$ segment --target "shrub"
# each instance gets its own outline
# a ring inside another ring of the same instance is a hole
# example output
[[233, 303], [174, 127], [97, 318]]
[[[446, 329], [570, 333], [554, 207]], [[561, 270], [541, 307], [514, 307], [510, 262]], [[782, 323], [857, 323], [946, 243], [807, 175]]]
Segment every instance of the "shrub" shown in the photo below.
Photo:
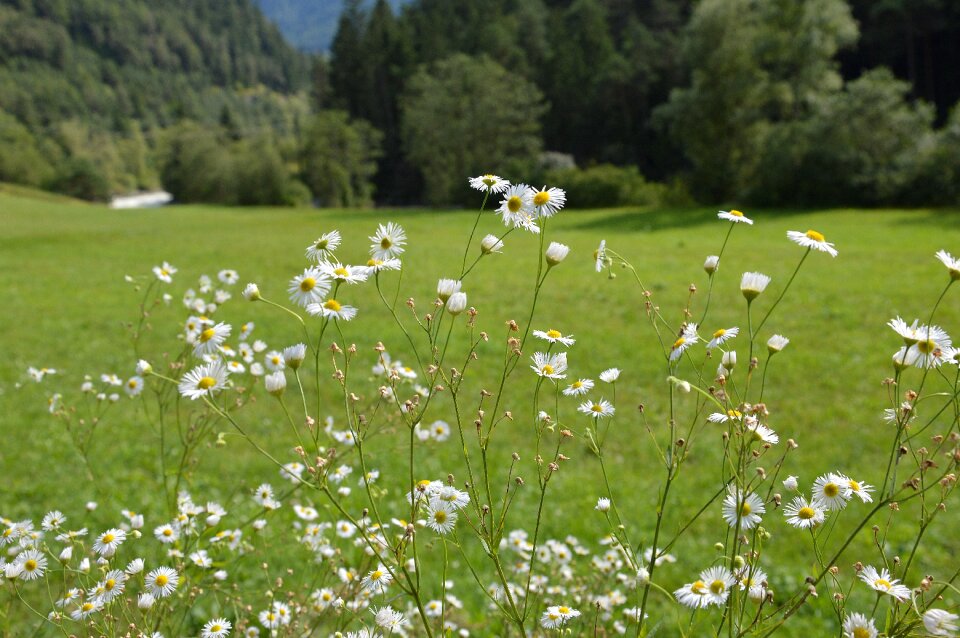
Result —
[[636, 166], [620, 167], [607, 164], [602, 164], [581, 169], [573, 168], [549, 171], [546, 178], [549, 183], [564, 184], [569, 202], [578, 208], [596, 208], [622, 206], [654, 205], [658, 203], [663, 187], [646, 181]]

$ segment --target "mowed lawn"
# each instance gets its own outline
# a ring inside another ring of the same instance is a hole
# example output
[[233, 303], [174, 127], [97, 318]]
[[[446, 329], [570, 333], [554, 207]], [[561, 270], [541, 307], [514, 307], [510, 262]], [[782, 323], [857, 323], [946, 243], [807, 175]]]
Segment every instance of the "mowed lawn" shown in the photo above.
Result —
[[[150, 277], [150, 268], [166, 259], [179, 269], [170, 291], [175, 303], [156, 312], [143, 349], [149, 359], [181, 349], [176, 337], [186, 313], [178, 299], [202, 275], [233, 267], [242, 279], [216, 318], [235, 324], [255, 321], [255, 336], [278, 348], [301, 340], [300, 328], [284, 313], [240, 298], [243, 283], [255, 280], [268, 298], [286, 303], [286, 282], [305, 267], [304, 248], [321, 233], [337, 228], [346, 240], [338, 253], [346, 262], [365, 263], [370, 236], [381, 221], [401, 223], [409, 238], [399, 298], [413, 297], [422, 313], [433, 303], [437, 278], [457, 276], [475, 212], [414, 210], [334, 211], [186, 206], [132, 211], [0, 193], [0, 289], [3, 295], [0, 370], [0, 473], [0, 516], [38, 520], [53, 507], [96, 530], [118, 524], [123, 507], [146, 512], [148, 530], [168, 519], [159, 491], [156, 437], [133, 401], [124, 398], [100, 424], [92, 446], [95, 480], [90, 481], [60, 422], [46, 414], [46, 396], [56, 391], [75, 401], [84, 374], [131, 376], [135, 361], [124, 324], [136, 320], [139, 296], [123, 276]], [[783, 302], [759, 334], [762, 343], [776, 331], [792, 341], [771, 367], [764, 396], [780, 439], [794, 438], [801, 446], [789, 456], [782, 474], [797, 474], [805, 490], [820, 472], [840, 470], [874, 484], [882, 481], [892, 431], [881, 417], [889, 402], [883, 380], [892, 375], [891, 356], [901, 341], [884, 323], [896, 316], [924, 321], [949, 277], [933, 254], [941, 248], [960, 254], [960, 214], [955, 211], [854, 210], [786, 211], [749, 210], [756, 225], [735, 227], [722, 260], [703, 334], [738, 325], [739, 376], [747, 364], [745, 305], [738, 288], [742, 271], [761, 271], [774, 279], [755, 307], [763, 314], [782, 289], [804, 251], [786, 239], [786, 231], [816, 229], [837, 245], [840, 257], [811, 253]], [[594, 271], [593, 253], [601, 239], [632, 261], [664, 317], [677, 326], [694, 283], [693, 314], [699, 318], [708, 288], [702, 260], [718, 251], [729, 226], [708, 209], [564, 211], [548, 223], [548, 239], [569, 244], [572, 254], [546, 279], [532, 327], [557, 329], [578, 339], [569, 352], [570, 376], [592, 377], [612, 365], [624, 370], [616, 390], [617, 414], [606, 443], [615, 498], [635, 541], [650, 541], [662, 472], [637, 406], [662, 442], [666, 431], [665, 364], [635, 280], [622, 269], [614, 280]], [[474, 390], [495, 384], [508, 319], [526, 322], [540, 245], [536, 237], [516, 232], [506, 238], [504, 253], [484, 258], [463, 284], [471, 305], [479, 309], [478, 326], [492, 337], [481, 349]], [[597, 461], [579, 439], [567, 448], [568, 461], [551, 484], [544, 524], [548, 538], [576, 534], [594, 550], [606, 529], [592, 505], [604, 492]], [[211, 435], [186, 483], [198, 501], [219, 499], [235, 509], [260, 482], [282, 483], [275, 468], [236, 436], [217, 447]], [[528, 344], [504, 405], [516, 418], [498, 429], [497, 465], [505, 467], [513, 450], [522, 456], [520, 471], [531, 487], [518, 502], [514, 525], [532, 530], [534, 478], [530, 395], [536, 382], [525, 361], [535, 348]], [[675, 489], [667, 529], [674, 530], [719, 486], [721, 425], [703, 424], [693, 439], [692, 457]], [[344, 328], [346, 340], [357, 344], [364, 368], [375, 363], [372, 347], [381, 340], [393, 357], [408, 361], [412, 354], [370, 285], [346, 289], [343, 299], [359, 308], [359, 317]], [[779, 592], [798, 588], [813, 562], [808, 536], [786, 529], [778, 512], [771, 512], [768, 571]], [[662, 583], [669, 589], [680, 586], [711, 561], [726, 531], [717, 503], [675, 548], [681, 563], [665, 568]], [[373, 464], [382, 469], [388, 513], [403, 514], [405, 436], [398, 433], [372, 442]], [[927, 533], [920, 574], [953, 572], [960, 547], [955, 531], [960, 520], [952, 507]], [[288, 427], [274, 407], [263, 400], [243, 417], [256, 437], [280, 458], [293, 461]], [[464, 477], [458, 446], [453, 440], [426, 448], [417, 456], [419, 478]], [[959, 287], [945, 297], [934, 322], [960, 336]], [[880, 561], [867, 533], [851, 550], [844, 564]], [[588, 425], [571, 398], [561, 404], [561, 422], [580, 432]], [[37, 385], [25, 379], [27, 366], [58, 368], [58, 374]], [[486, 213], [475, 237], [503, 230], [497, 216]], [[453, 422], [452, 410], [441, 399], [433, 416]], [[456, 331], [452, 346], [462, 360], [466, 338]], [[330, 384], [330, 413], [340, 420], [335, 386]], [[694, 400], [680, 399], [681, 419], [689, 419]], [[890, 555], [910, 550], [904, 542], [891, 538]], [[399, 275], [388, 272], [384, 289], [393, 294]], [[907, 509], [894, 525], [906, 527], [916, 512]], [[93, 514], [82, 511], [88, 499], [101, 505]], [[464, 576], [456, 592], [466, 598], [469, 584]], [[919, 383], [919, 373], [907, 376], [906, 387]], [[371, 379], [365, 394], [372, 397], [377, 384]], [[681, 366], [678, 376], [690, 376], [690, 367]], [[830, 617], [828, 604], [816, 613]]]

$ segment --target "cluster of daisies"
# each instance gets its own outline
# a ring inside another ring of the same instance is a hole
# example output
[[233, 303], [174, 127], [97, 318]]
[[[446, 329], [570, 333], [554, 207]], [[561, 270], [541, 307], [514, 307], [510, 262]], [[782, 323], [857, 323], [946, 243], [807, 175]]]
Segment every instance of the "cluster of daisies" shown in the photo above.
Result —
[[566, 205], [566, 194], [564, 190], [556, 187], [533, 187], [526, 184], [514, 184], [496, 175], [487, 174], [468, 179], [471, 187], [488, 195], [496, 194], [502, 197], [497, 211], [508, 228], [519, 228], [537, 234], [541, 232], [542, 222], [558, 213]]
[[[536, 352], [532, 355], [530, 367], [537, 376], [556, 383], [567, 378], [567, 351], [553, 352], [555, 346], [570, 347], [576, 342], [572, 335], [565, 336], [561, 331], [551, 328], [547, 330], [534, 330], [533, 335], [549, 344], [546, 352]], [[614, 416], [615, 406], [604, 398], [583, 401], [578, 407], [578, 411], [591, 417], [596, 420]], [[564, 396], [579, 397], [586, 396], [595, 386], [594, 380], [589, 378], [578, 378], [561, 389], [557, 386]], [[599, 379], [604, 383], [615, 384], [620, 375], [620, 369], [610, 367], [599, 374]]]

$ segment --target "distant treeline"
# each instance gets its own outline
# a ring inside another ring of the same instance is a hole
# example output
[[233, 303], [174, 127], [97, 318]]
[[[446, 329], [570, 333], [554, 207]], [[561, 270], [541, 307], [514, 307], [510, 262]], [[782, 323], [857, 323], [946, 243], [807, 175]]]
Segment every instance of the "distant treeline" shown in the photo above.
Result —
[[0, 179], [32, 184], [88, 198], [163, 184], [178, 200], [254, 204], [311, 202], [332, 207], [381, 203], [449, 205], [464, 201], [467, 175], [494, 171], [512, 179], [563, 182], [577, 207], [651, 203], [730, 202], [776, 205], [960, 204], [960, 87], [960, 4], [931, 0], [498, 0], [414, 0], [396, 14], [388, 0], [346, 0], [330, 55], [309, 58], [291, 49], [249, 0], [0, 0]]

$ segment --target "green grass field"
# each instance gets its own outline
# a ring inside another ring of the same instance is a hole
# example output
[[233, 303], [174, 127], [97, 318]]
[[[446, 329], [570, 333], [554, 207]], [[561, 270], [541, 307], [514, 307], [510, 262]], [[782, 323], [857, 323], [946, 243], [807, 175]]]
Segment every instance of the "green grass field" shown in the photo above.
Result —
[[[124, 398], [99, 425], [92, 447], [94, 481], [90, 480], [61, 423], [46, 414], [46, 395], [55, 391], [76, 395], [84, 374], [132, 374], [135, 361], [124, 324], [136, 320], [139, 296], [123, 276], [145, 276], [164, 259], [180, 268], [169, 290], [175, 302], [153, 315], [143, 351], [152, 361], [180, 350], [175, 338], [186, 314], [178, 299], [200, 274], [234, 267], [242, 279], [217, 320], [256, 323], [255, 336], [278, 348], [300, 340], [299, 328], [289, 317], [263, 304], [248, 304], [239, 295], [244, 283], [255, 280], [268, 298], [286, 302], [286, 282], [305, 267], [304, 248], [323, 232], [338, 228], [346, 240], [338, 254], [345, 260], [363, 264], [375, 225], [389, 220], [403, 225], [409, 238], [399, 298], [414, 297], [421, 312], [433, 301], [437, 277], [456, 277], [475, 213], [416, 210], [330, 211], [182, 206], [154, 210], [122, 211], [17, 193], [0, 194], [0, 286], [4, 299], [0, 368], [0, 470], [4, 479], [0, 515], [38, 520], [52, 507], [95, 530], [118, 524], [123, 507], [147, 513], [146, 530], [168, 520], [159, 485], [156, 437], [135, 402]], [[756, 305], [763, 313], [785, 284], [804, 251], [786, 240], [785, 231], [817, 229], [838, 246], [839, 258], [811, 253], [789, 293], [758, 337], [763, 341], [776, 331], [792, 341], [771, 367], [764, 397], [780, 439], [795, 438], [801, 447], [789, 456], [783, 473], [797, 474], [806, 490], [819, 473], [838, 469], [874, 484], [882, 481], [891, 432], [881, 413], [890, 404], [882, 381], [893, 374], [889, 359], [901, 342], [884, 324], [895, 316], [925, 320], [949, 276], [933, 255], [940, 248], [960, 253], [960, 212], [936, 210], [873, 210], [749, 211], [756, 225], [735, 227], [719, 270], [704, 334], [738, 324], [739, 375], [747, 365], [744, 305], [738, 286], [741, 272], [757, 270], [774, 279]], [[612, 280], [593, 271], [593, 252], [601, 239], [633, 262], [664, 316], [678, 326], [691, 283], [699, 288], [691, 305], [698, 317], [708, 288], [702, 260], [718, 251], [728, 226], [712, 210], [565, 210], [548, 226], [549, 238], [572, 246], [571, 256], [547, 278], [533, 323], [534, 328], [555, 328], [578, 337], [570, 353], [570, 375], [592, 377], [611, 365], [624, 370], [617, 387], [617, 416], [609, 435], [608, 462], [613, 471], [613, 493], [635, 540], [650, 540], [661, 472], [637, 407], [643, 403], [646, 419], [661, 438], [666, 429], [665, 366], [636, 284], [625, 270]], [[463, 286], [492, 340], [481, 348], [478, 371], [500, 359], [506, 319], [526, 320], [538, 255], [537, 238], [516, 233], [507, 238], [504, 254], [484, 258]], [[570, 459], [557, 476], [544, 520], [546, 537], [574, 534], [594, 549], [604, 529], [592, 506], [604, 490], [596, 460], [579, 439], [565, 450]], [[206, 441], [186, 485], [198, 500], [217, 499], [234, 508], [261, 482], [282, 483], [275, 469], [239, 438], [227, 433], [225, 447]], [[690, 464], [677, 485], [668, 529], [675, 529], [718, 485], [720, 425], [700, 426]], [[409, 360], [406, 344], [369, 285], [346, 291], [361, 314], [343, 329], [348, 343], [356, 343], [367, 367], [374, 362], [373, 344], [381, 340], [394, 357]], [[526, 365], [527, 347], [507, 409], [522, 416], [498, 429], [500, 464], [515, 450], [522, 456], [520, 472], [534, 485], [529, 412], [534, 377]], [[717, 506], [703, 517], [675, 551], [682, 559], [662, 572], [664, 588], [677, 588], [710, 562], [725, 529]], [[807, 539], [783, 526], [780, 512], [771, 512], [773, 536], [765, 551], [789, 569], [768, 568], [777, 589], [797, 589], [813, 560]], [[913, 574], [952, 574], [960, 548], [955, 531], [960, 520], [952, 509], [927, 531], [921, 565]], [[288, 426], [270, 405], [240, 413], [255, 437], [280, 458], [291, 460]], [[425, 449], [418, 459], [418, 477], [441, 478], [453, 471], [462, 482], [462, 463], [454, 439]], [[402, 469], [403, 435], [377, 439], [372, 460], [386, 478]], [[803, 612], [795, 636], [815, 627], [836, 633], [827, 603]], [[959, 288], [946, 296], [934, 322], [955, 333], [960, 317]], [[868, 533], [853, 545], [844, 569], [855, 560], [879, 562]], [[37, 385], [24, 378], [28, 365], [58, 368], [58, 374]], [[517, 526], [531, 525], [532, 488], [518, 500]], [[386, 510], [401, 516], [403, 490], [388, 487]], [[569, 399], [562, 418], [581, 431], [587, 423]], [[503, 228], [490, 213], [482, 219], [477, 236]], [[475, 388], [493, 385], [493, 369], [480, 373]], [[867, 612], [874, 598], [861, 591], [853, 600]], [[467, 578], [459, 575], [457, 594], [469, 600]], [[893, 525], [904, 527], [915, 513], [906, 509]], [[330, 414], [339, 414], [333, 386], [329, 387]], [[441, 399], [435, 416], [454, 421]], [[464, 352], [466, 338], [456, 333], [452, 348]], [[93, 514], [82, 511], [88, 499], [101, 504]], [[909, 550], [892, 541], [889, 555]], [[398, 275], [384, 277], [393, 292]]]

